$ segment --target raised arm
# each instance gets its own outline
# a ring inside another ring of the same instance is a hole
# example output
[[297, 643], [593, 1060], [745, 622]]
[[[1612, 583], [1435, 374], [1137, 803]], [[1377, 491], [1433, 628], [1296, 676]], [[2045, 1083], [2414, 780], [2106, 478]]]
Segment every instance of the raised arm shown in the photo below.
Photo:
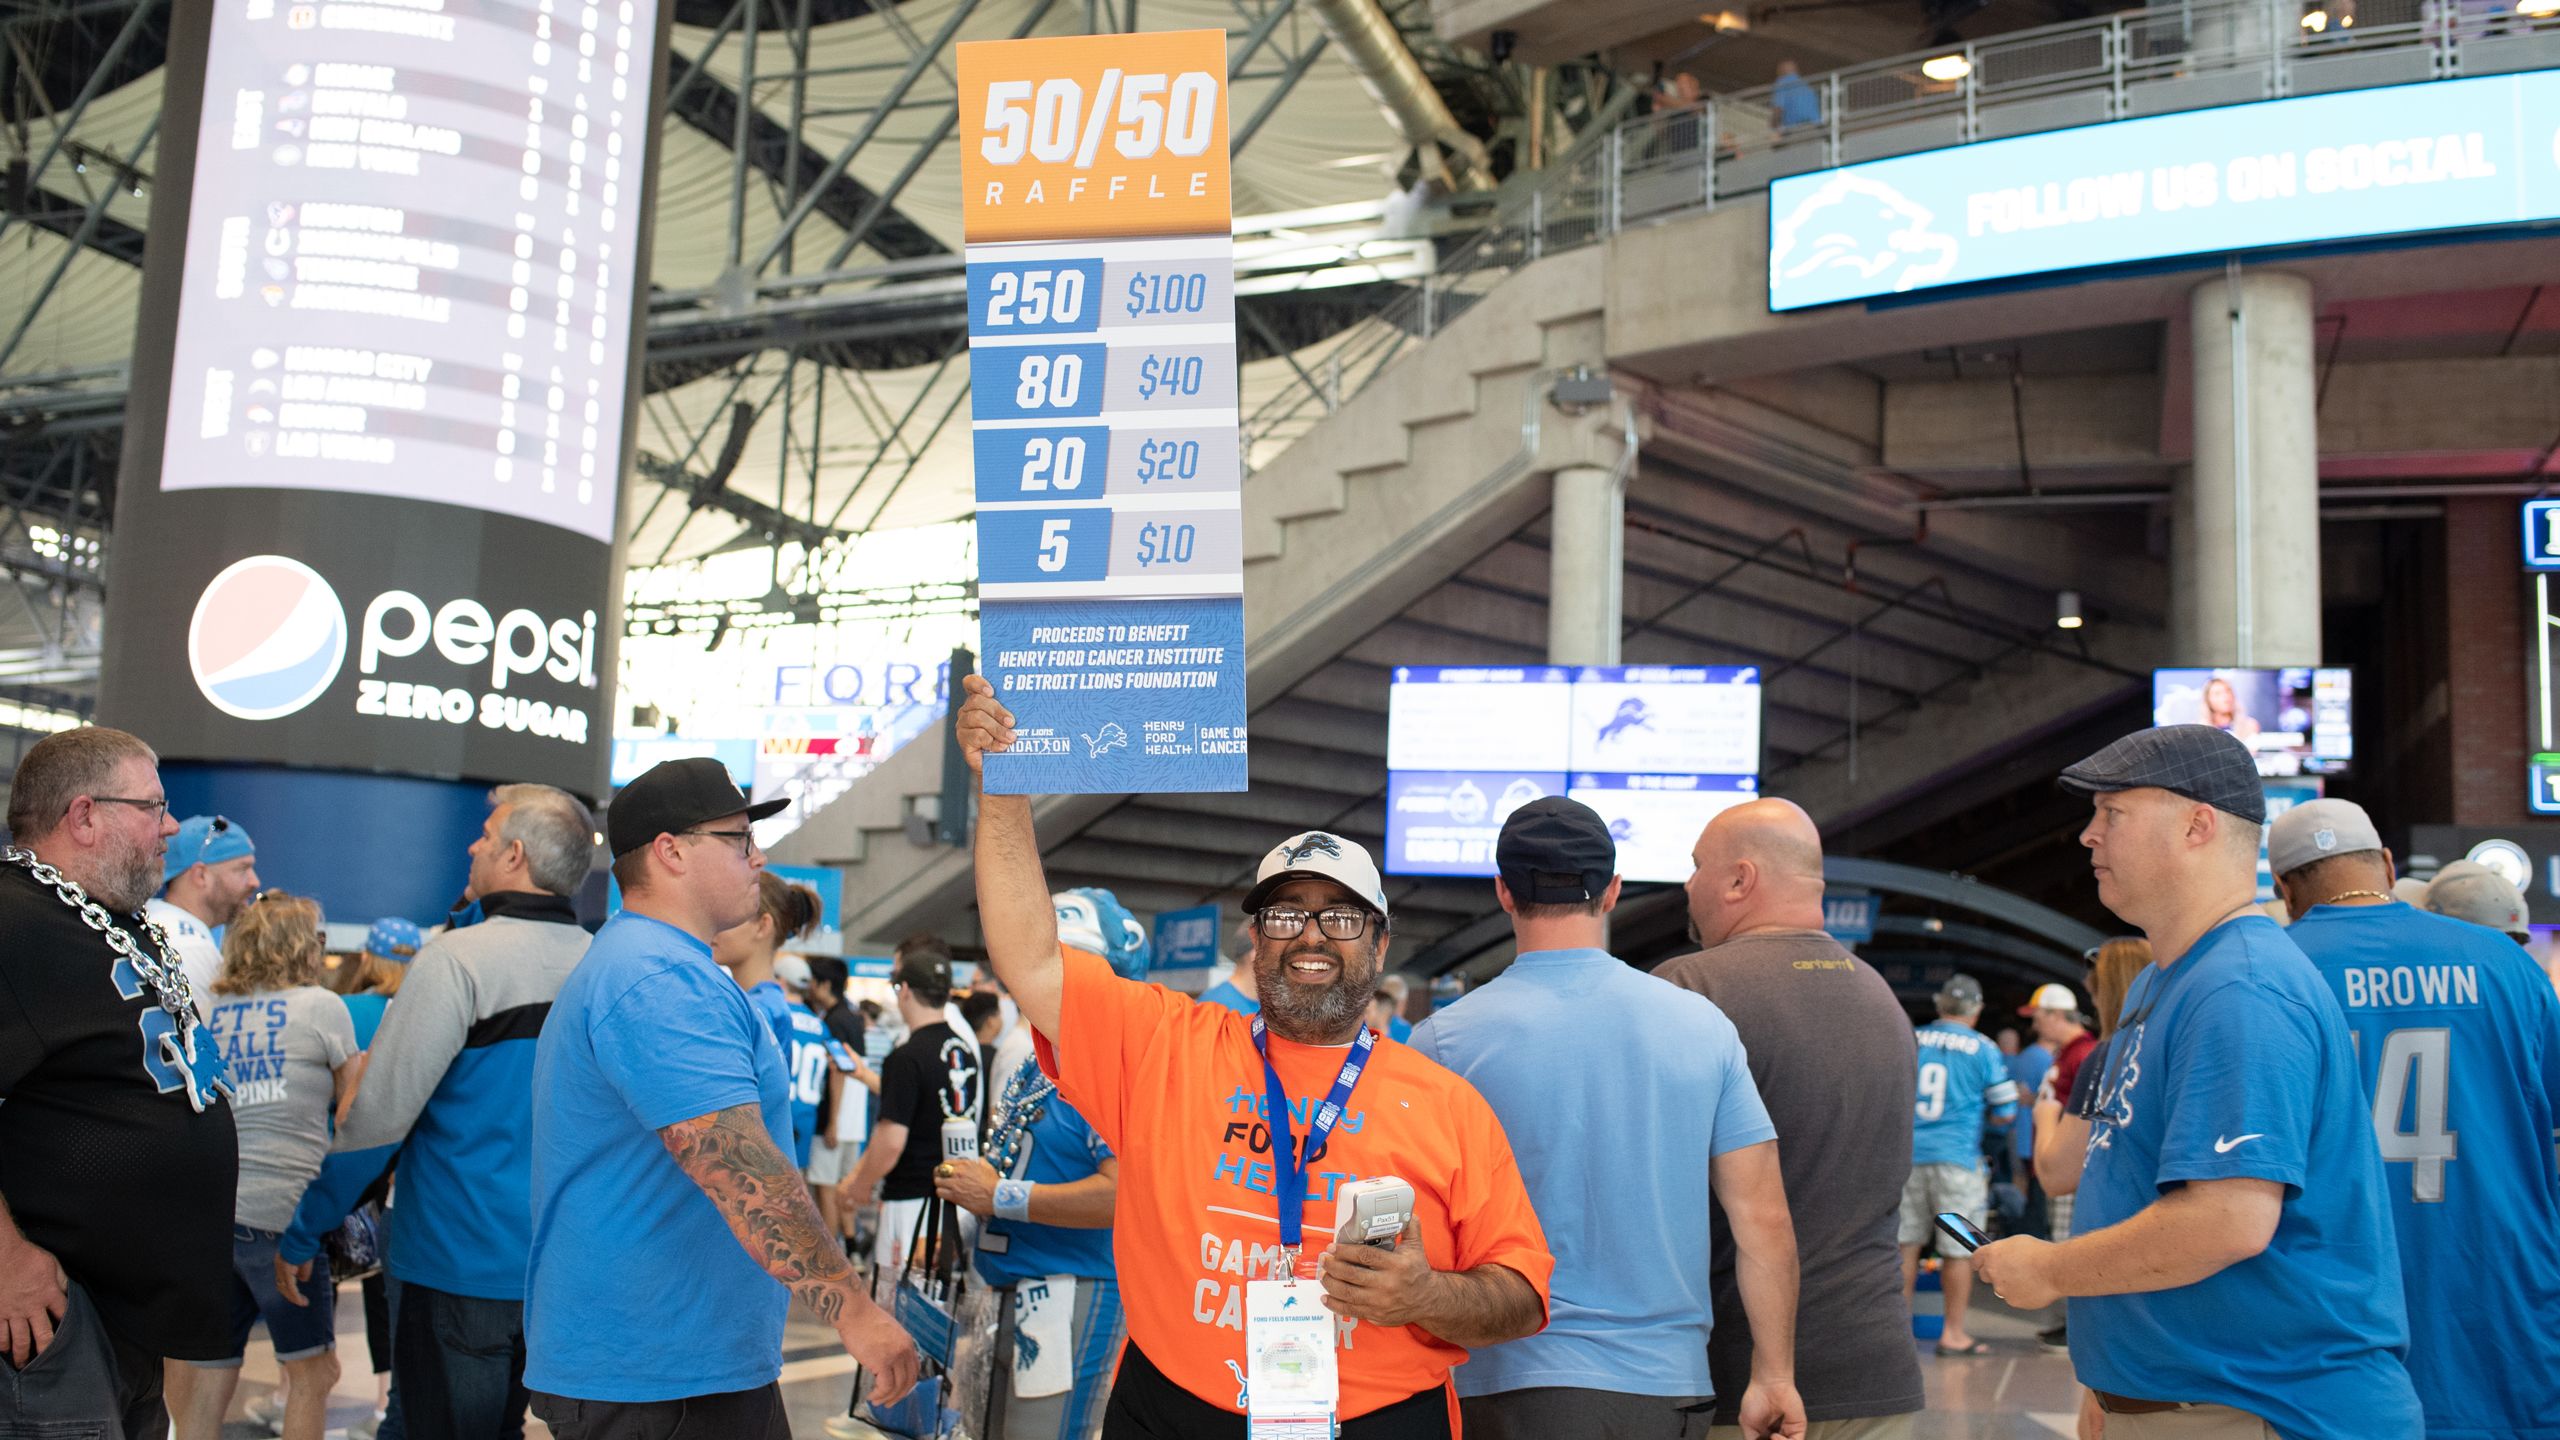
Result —
[[1013, 715], [995, 699], [991, 685], [980, 675], [963, 677], [966, 698], [954, 723], [963, 753], [981, 788], [974, 855], [980, 925], [990, 964], [1026, 1019], [1055, 1045], [1063, 991], [1063, 961], [1059, 950], [1055, 913], [1040, 857], [1029, 796], [983, 794], [984, 755], [1007, 749], [1014, 740]]
[[903, 1329], [856, 1284], [851, 1262], [819, 1214], [805, 1183], [764, 1127], [760, 1105], [746, 1104], [671, 1124], [658, 1133], [681, 1168], [711, 1200], [751, 1258], [814, 1313], [834, 1326], [848, 1351], [875, 1376], [870, 1398], [875, 1405], [893, 1404], [913, 1387], [920, 1367], [917, 1352]]

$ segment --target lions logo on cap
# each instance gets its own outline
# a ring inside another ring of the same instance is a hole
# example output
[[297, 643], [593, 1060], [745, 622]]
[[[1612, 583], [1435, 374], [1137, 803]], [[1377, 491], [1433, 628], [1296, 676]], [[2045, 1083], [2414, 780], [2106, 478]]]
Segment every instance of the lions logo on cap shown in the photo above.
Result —
[[2337, 837], [2334, 829], [2324, 828], [2315, 832], [2311, 839], [2318, 850], [2326, 852], [2334, 849], [2337, 843]]
[[1339, 843], [1331, 834], [1312, 833], [1293, 843], [1284, 843], [1279, 849], [1284, 863], [1291, 865], [1302, 863], [1309, 855], [1319, 853], [1334, 859], [1343, 858]]

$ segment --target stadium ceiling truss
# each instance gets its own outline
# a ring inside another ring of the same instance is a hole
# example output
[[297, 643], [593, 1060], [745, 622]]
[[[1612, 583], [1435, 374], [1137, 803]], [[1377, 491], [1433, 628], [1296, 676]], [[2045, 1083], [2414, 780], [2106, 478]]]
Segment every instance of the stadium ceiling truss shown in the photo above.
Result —
[[[629, 558], [642, 567], [744, 548], [774, 551], [776, 619], [841, 587], [840, 554], [886, 512], [967, 399], [964, 259], [900, 207], [910, 184], [959, 129], [952, 45], [962, 34], [1108, 32], [1138, 28], [1142, 0], [958, 0], [919, 27], [896, 5], [866, 0], [671, 0], [680, 32], [668, 60], [666, 132], [689, 131], [726, 149], [725, 264], [709, 286], [651, 289], [635, 471], [655, 485], [628, 507], [630, 534], [657, 529]], [[15, 358], [78, 255], [95, 254], [138, 269], [147, 237], [110, 204], [145, 192], [153, 124], [119, 154], [79, 138], [92, 103], [164, 64], [173, 0], [0, 0], [0, 246], [27, 226], [69, 241], [0, 334], [0, 565], [29, 613], [25, 636], [10, 622], [21, 604], [0, 600], [0, 695], [22, 649], [31, 675], [75, 683], [94, 673], [96, 615], [122, 429], [126, 366], [120, 361], [36, 373]], [[1439, 192], [1388, 264], [1374, 247], [1315, 245], [1345, 218], [1316, 211], [1273, 217], [1271, 232], [1302, 243], [1240, 244], [1239, 308], [1240, 362], [1286, 357], [1379, 311], [1430, 268], [1440, 243], [1467, 232], [1596, 117], [1622, 115], [1633, 92], [1597, 66], [1528, 71], [1449, 49], [1431, 35], [1427, 0], [1383, 0], [1380, 9], [1422, 65], [1443, 112], [1490, 146], [1466, 146], [1478, 166], [1447, 167], [1427, 140], [1405, 152], [1400, 180], [1463, 171], [1467, 186]], [[1252, 83], [1231, 123], [1231, 153], [1242, 154], [1320, 58], [1342, 54], [1317, 0], [1231, 0], [1229, 80]], [[850, 488], [819, 483], [825, 429], [859, 425], [871, 454]], [[828, 25], [870, 15], [889, 39], [852, 65], [812, 43]], [[771, 416], [781, 437], [752, 463], [778, 466], [760, 499], [739, 487], [751, 433]], [[885, 183], [856, 179], [855, 161], [893, 145], [907, 154]], [[671, 392], [709, 379], [719, 403], [680, 408]], [[922, 388], [885, 394], [873, 377], [889, 370], [924, 375]], [[872, 98], [852, 107], [828, 98], [851, 75]], [[929, 121], [920, 140], [884, 134]], [[1373, 207], [1359, 233], [1383, 233]], [[726, 523], [693, 525], [706, 510]]]

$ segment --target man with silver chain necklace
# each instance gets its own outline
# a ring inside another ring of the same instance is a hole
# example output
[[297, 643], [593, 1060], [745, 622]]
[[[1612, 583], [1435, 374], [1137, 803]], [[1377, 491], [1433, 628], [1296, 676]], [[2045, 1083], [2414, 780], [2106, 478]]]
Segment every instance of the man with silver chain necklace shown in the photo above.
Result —
[[[1001, 1290], [998, 1361], [990, 1388], [989, 1417], [977, 1432], [993, 1440], [1088, 1440], [1098, 1435], [1125, 1328], [1111, 1245], [1119, 1163], [1111, 1149], [1061, 1096], [1035, 1061], [1026, 1026], [999, 1052], [989, 1084], [997, 1086], [986, 1157], [946, 1160], [935, 1167], [936, 1193], [984, 1222], [974, 1263], [981, 1278]], [[1151, 957], [1148, 933], [1110, 890], [1089, 887], [1054, 894], [1061, 945], [1100, 957], [1124, 980], [1144, 981]]]
[[133, 1440], [157, 1440], [168, 1432], [161, 1386], [163, 1360], [214, 1360], [226, 1355], [237, 1144], [224, 1062], [199, 1018], [191, 984], [162, 931], [141, 914], [159, 883], [172, 822], [152, 751], [135, 736], [101, 726], [52, 735], [26, 751], [13, 780], [7, 815], [13, 845], [0, 855], [0, 1363], [0, 1428], [91, 1425]]

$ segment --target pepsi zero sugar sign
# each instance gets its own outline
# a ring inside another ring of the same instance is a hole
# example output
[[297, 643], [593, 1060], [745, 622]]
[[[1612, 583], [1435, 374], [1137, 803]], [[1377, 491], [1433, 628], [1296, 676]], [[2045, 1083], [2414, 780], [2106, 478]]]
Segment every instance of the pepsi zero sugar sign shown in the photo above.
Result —
[[1490, 877], [1500, 827], [1513, 811], [1533, 800], [1560, 793], [1590, 806], [1609, 824], [1620, 874], [1630, 881], [1681, 881], [1691, 873], [1691, 848], [1708, 818], [1758, 795], [1761, 683], [1757, 667], [1653, 666], [1495, 668], [1406, 666], [1392, 672], [1389, 694], [1387, 864], [1388, 873]]
[[434, 0], [392, 7], [229, 1], [173, 7], [158, 171], [119, 491], [99, 719], [135, 730], [169, 759], [269, 763], [477, 782], [535, 780], [597, 797], [606, 787], [613, 696], [617, 525], [633, 421], [632, 392], [665, 20], [659, 0], [593, 0], [543, 9]]
[[1105, 793], [1244, 790], [1247, 784], [1240, 450], [1223, 30], [962, 44], [958, 49], [983, 667], [1017, 722], [1015, 745], [987, 762], [990, 793]]
[[1778, 179], [1771, 185], [1769, 306], [1777, 311], [2053, 272], [2264, 248], [2534, 223], [2560, 217], [2560, 72], [2544, 71], [2310, 96], [2130, 120], [1957, 147]]

